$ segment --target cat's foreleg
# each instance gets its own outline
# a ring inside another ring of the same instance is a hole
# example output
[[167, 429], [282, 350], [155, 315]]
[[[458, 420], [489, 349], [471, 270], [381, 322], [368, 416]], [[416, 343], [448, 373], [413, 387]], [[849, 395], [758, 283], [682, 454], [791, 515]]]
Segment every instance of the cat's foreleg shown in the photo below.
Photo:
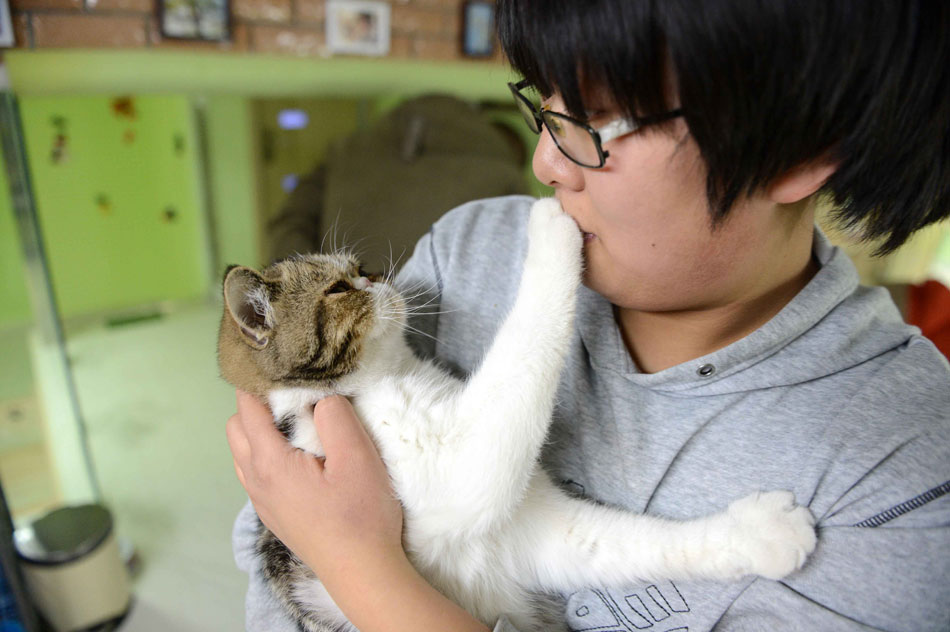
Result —
[[734, 580], [744, 575], [754, 574], [773, 579], [781, 578], [800, 568], [817, 543], [813, 517], [807, 509], [796, 505], [790, 492], [755, 493], [735, 502], [724, 512], [695, 520], [677, 521], [636, 514], [570, 497], [546, 481], [542, 486], [534, 485], [521, 510], [527, 513], [518, 522], [520, 533], [514, 548], [527, 566], [526, 574], [538, 582], [534, 589], [544, 591], [567, 592], [593, 585], [623, 585], [643, 580], [678, 579]]
[[576, 224], [554, 199], [543, 199], [532, 206], [528, 225], [529, 245], [517, 297], [482, 363], [457, 397], [454, 408], [458, 450], [444, 452], [451, 464], [449, 479], [444, 486], [446, 507], [456, 517], [455, 524], [476, 530], [495, 522], [520, 500], [531, 476], [550, 421], [560, 372], [572, 338], [575, 301], [582, 270], [582, 236]]

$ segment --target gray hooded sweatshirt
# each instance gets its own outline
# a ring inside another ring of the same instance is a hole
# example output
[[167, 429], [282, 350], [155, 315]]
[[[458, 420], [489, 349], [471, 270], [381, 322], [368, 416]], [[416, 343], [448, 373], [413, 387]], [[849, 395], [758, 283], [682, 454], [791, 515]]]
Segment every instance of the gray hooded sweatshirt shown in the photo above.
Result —
[[[640, 373], [625, 348], [609, 302], [584, 287], [579, 297], [576, 333], [558, 396], [558, 406], [543, 460], [551, 476], [572, 492], [629, 510], [684, 520], [720, 511], [732, 501], [758, 490], [789, 490], [817, 516], [819, 545], [802, 570], [779, 582], [749, 576], [737, 582], [658, 582], [632, 586], [592, 587], [563, 597], [565, 619], [576, 632], [830, 630], [950, 631], [950, 367], [932, 344], [903, 322], [885, 290], [861, 287], [850, 260], [815, 230], [814, 255], [822, 267], [808, 285], [776, 316], [750, 335], [714, 353], [653, 374]], [[417, 349], [463, 375], [476, 367], [515, 297], [526, 247], [526, 220], [532, 199], [518, 196], [472, 202], [448, 214], [422, 239], [400, 275], [401, 284], [431, 287], [441, 315], [422, 317], [413, 324], [438, 339], [415, 338]], [[235, 525], [234, 542], [237, 564], [250, 575], [246, 629], [256, 632], [295, 631], [263, 585], [253, 553], [254, 511], [247, 505]], [[503, 619], [495, 625], [498, 632], [515, 630]]]

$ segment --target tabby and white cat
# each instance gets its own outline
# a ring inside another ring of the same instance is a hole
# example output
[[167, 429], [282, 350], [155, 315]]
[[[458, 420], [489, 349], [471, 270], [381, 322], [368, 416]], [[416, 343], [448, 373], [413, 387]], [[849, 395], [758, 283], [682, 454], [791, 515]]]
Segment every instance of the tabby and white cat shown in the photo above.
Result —
[[[521, 631], [560, 629], [548, 595], [569, 593], [590, 585], [622, 585], [645, 579], [703, 578], [729, 580], [750, 573], [778, 579], [799, 568], [816, 543], [812, 515], [787, 492], [758, 493], [732, 503], [723, 513], [683, 523], [639, 515], [570, 496], [552, 483], [537, 462], [553, 410], [558, 379], [572, 334], [575, 298], [582, 271], [582, 237], [575, 223], [552, 198], [535, 203], [529, 219], [529, 246], [518, 296], [480, 367], [465, 381], [457, 380], [435, 364], [415, 357], [403, 339], [405, 300], [390, 285], [362, 276], [354, 259], [344, 255], [308, 255], [276, 263], [259, 273], [239, 266], [228, 271], [224, 284], [225, 308], [219, 335], [219, 364], [225, 380], [268, 401], [279, 428], [297, 448], [323, 455], [312, 421], [313, 404], [330, 393], [347, 395], [379, 449], [404, 510], [404, 547], [413, 564], [439, 590], [489, 626], [504, 613]], [[276, 595], [306, 631], [353, 630], [314, 574], [262, 525], [258, 548], [265, 577]]]

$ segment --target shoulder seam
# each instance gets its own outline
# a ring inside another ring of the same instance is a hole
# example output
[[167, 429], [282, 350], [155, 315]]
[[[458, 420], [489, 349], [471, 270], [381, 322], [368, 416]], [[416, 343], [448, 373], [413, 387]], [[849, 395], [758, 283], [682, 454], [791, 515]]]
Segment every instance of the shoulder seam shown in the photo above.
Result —
[[432, 260], [439, 295], [443, 295], [444, 284], [439, 265], [434, 244], [435, 240], [435, 226], [433, 225], [429, 231], [429, 244], [430, 256]]
[[871, 528], [878, 527], [905, 514], [917, 509], [938, 498], [946, 494], [950, 493], [950, 481], [948, 481], [918, 496], [858, 523], [852, 526], [857, 527]]

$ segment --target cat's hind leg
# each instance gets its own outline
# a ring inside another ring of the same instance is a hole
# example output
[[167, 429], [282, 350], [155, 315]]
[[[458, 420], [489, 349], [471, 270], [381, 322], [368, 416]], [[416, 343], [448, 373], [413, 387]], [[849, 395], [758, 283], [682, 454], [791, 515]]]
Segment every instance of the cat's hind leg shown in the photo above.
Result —
[[359, 632], [347, 620], [314, 573], [281, 542], [274, 534], [261, 524], [258, 538], [257, 551], [261, 561], [261, 572], [274, 597], [281, 603], [288, 616], [294, 620], [303, 632]]

